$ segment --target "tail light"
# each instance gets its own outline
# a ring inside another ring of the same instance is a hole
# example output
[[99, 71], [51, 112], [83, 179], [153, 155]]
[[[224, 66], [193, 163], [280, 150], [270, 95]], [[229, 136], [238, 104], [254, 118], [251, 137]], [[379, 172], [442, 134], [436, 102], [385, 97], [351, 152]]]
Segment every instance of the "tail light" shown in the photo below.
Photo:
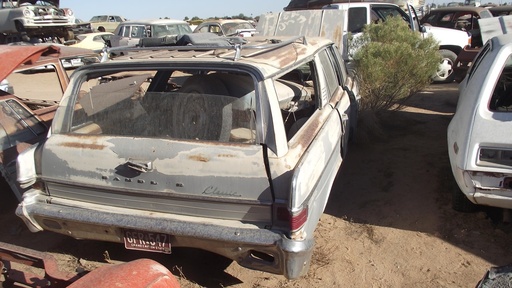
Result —
[[307, 207], [303, 207], [302, 209], [293, 212], [288, 210], [287, 207], [278, 207], [277, 210], [277, 216], [278, 220], [288, 222], [291, 232], [294, 232], [298, 230], [303, 227], [307, 220], [308, 216], [308, 209]]

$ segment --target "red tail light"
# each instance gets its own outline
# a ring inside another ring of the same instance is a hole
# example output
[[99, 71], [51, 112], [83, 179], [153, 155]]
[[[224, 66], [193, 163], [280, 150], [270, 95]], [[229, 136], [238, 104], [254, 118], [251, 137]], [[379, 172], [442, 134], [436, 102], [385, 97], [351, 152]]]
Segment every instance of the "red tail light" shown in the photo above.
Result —
[[306, 223], [308, 216], [308, 208], [306, 207], [294, 213], [292, 213], [285, 207], [278, 207], [277, 212], [277, 216], [278, 220], [285, 221], [289, 223], [290, 230], [293, 232], [298, 230]]

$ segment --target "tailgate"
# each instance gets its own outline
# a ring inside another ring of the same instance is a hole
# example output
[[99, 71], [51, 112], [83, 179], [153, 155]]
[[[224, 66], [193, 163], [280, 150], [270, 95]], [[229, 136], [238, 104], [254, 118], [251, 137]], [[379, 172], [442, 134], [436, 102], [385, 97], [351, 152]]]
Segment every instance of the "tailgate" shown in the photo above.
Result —
[[182, 142], [163, 139], [102, 136], [52, 135], [44, 145], [42, 161], [42, 175], [51, 196], [111, 206], [203, 217], [238, 220], [254, 222], [271, 222], [272, 195], [264, 163], [263, 147], [258, 145], [213, 145], [205, 143]]

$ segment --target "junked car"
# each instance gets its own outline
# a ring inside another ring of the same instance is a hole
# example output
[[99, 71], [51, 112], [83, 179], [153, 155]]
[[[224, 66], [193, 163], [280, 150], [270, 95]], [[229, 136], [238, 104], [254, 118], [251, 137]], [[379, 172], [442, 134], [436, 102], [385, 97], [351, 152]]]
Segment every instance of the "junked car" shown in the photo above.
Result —
[[[8, 83], [6, 90], [0, 90], [0, 172], [3, 178], [10, 186], [16, 197], [21, 201], [21, 195], [25, 189], [20, 188], [16, 179], [16, 158], [22, 151], [46, 137], [52, 119], [61, 97], [69, 82], [68, 76], [62, 64], [62, 60], [68, 57], [77, 57], [91, 54], [90, 51], [59, 46], [40, 45], [36, 46], [15, 46], [1, 45], [0, 50], [0, 60], [2, 64], [0, 68], [0, 77], [3, 83]], [[39, 74], [33, 72], [36, 67], [54, 67], [51, 71]], [[40, 81], [35, 78], [45, 78], [45, 85], [41, 88]]]
[[458, 6], [456, 7], [447, 7], [434, 9], [421, 18], [420, 23], [424, 25], [430, 25], [434, 26], [460, 30], [471, 32], [472, 37], [471, 47], [481, 47], [483, 44], [480, 28], [478, 21], [479, 19], [492, 18], [493, 16], [489, 9], [481, 7], [463, 6]]
[[171, 253], [174, 246], [204, 249], [229, 258], [248, 268], [279, 274], [291, 279], [299, 277], [308, 270], [314, 245], [314, 231], [327, 203], [333, 182], [346, 152], [349, 135], [351, 102], [349, 94], [343, 87], [350, 86], [338, 48], [328, 39], [298, 37], [253, 37], [245, 44], [239, 40], [216, 36], [201, 43], [194, 42], [184, 46], [139, 47], [116, 49], [130, 52], [106, 62], [81, 67], [75, 70], [52, 123], [52, 132], [46, 140], [18, 156], [18, 181], [27, 188], [17, 212], [33, 232], [48, 230], [80, 239], [90, 239], [123, 243], [127, 249]]
[[82, 34], [88, 33], [92, 33], [93, 32], [91, 23], [89, 22], [85, 22], [82, 20], [78, 18], [75, 18], [75, 24], [72, 29], [73, 32], [75, 36]]
[[510, 15], [512, 12], [512, 5], [498, 5], [500, 6], [490, 7], [489, 10], [492, 14], [494, 17], [505, 16]]
[[475, 204], [512, 209], [512, 137], [507, 133], [512, 119], [512, 38], [510, 34], [491, 38], [481, 50], [475, 59], [466, 77], [459, 85], [459, 98], [456, 111], [448, 127], [448, 150], [452, 172], [459, 187], [453, 191], [453, 209], [461, 211], [471, 211], [476, 209]]
[[[325, 34], [320, 25], [325, 22], [322, 16], [338, 15], [336, 23], [339, 36], [330, 39], [334, 41], [342, 41], [342, 55], [347, 62], [351, 61], [351, 54], [354, 52], [350, 50], [349, 37], [357, 37], [362, 33], [364, 26], [381, 21], [385, 21], [387, 17], [399, 17], [408, 22], [411, 28], [419, 33], [424, 37], [432, 37], [439, 42], [439, 51], [441, 59], [438, 70], [431, 80], [438, 83], [453, 82], [453, 64], [459, 52], [467, 45], [471, 43], [471, 37], [470, 33], [446, 28], [420, 25], [418, 17], [413, 7], [409, 5], [408, 13], [395, 4], [379, 2], [346, 2], [327, 5], [321, 9], [303, 10], [304, 1], [292, 1], [290, 3], [292, 11], [288, 11], [277, 13], [268, 13], [261, 16], [257, 28], [259, 35], [293, 35], [307, 33], [313, 33], [317, 35]], [[315, 5], [323, 1], [313, 1], [308, 4]], [[296, 27], [302, 27], [301, 31]]]
[[[24, 33], [29, 39], [33, 37], [41, 38], [50, 37], [57, 37], [65, 40], [69, 40], [73, 38], [73, 33], [72, 29], [75, 24], [75, 17], [72, 9], [59, 9], [59, 0], [22, 0], [18, 1], [4, 0], [0, 0], [0, 37], [4, 37], [17, 33]], [[5, 41], [1, 38], [0, 44]]]
[[70, 45], [70, 47], [74, 47], [86, 49], [97, 50], [101, 50], [106, 47], [111, 47], [110, 39], [113, 33], [107, 32], [98, 32], [94, 33], [90, 33], [82, 34], [76, 36], [77, 43]]
[[156, 20], [141, 20], [127, 21], [120, 24], [114, 32], [114, 34], [110, 39], [112, 47], [127, 46], [133, 46], [138, 45], [141, 39], [148, 38], [160, 38], [173, 35], [180, 35], [189, 33], [193, 33], [188, 23], [180, 20], [166, 19], [158, 19]]
[[256, 30], [254, 26], [248, 21], [240, 19], [214, 19], [210, 20], [206, 20], [200, 24], [194, 29], [194, 33], [214, 33], [220, 36], [232, 36], [249, 37], [254, 36]]
[[96, 15], [98, 16], [93, 16], [89, 21], [92, 31], [93, 32], [114, 32], [120, 23], [121, 23], [127, 20], [123, 17], [118, 15]]

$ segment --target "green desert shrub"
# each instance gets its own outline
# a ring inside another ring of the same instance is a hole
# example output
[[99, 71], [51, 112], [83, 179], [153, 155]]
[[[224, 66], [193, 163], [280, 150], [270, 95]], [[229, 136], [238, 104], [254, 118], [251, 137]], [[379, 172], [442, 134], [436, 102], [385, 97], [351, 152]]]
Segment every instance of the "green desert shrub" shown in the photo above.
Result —
[[424, 38], [417, 32], [410, 29], [407, 22], [399, 17], [388, 17], [386, 21], [368, 25], [364, 29], [362, 35], [351, 39], [350, 51], [355, 51], [352, 55], [355, 74], [360, 86], [360, 93], [362, 97], [360, 105], [360, 114], [361, 128], [372, 126], [377, 134], [379, 130], [379, 115], [384, 111], [399, 110], [407, 99], [430, 84], [431, 76], [435, 74], [440, 61], [440, 55], [438, 51], [438, 43], [431, 37]]

